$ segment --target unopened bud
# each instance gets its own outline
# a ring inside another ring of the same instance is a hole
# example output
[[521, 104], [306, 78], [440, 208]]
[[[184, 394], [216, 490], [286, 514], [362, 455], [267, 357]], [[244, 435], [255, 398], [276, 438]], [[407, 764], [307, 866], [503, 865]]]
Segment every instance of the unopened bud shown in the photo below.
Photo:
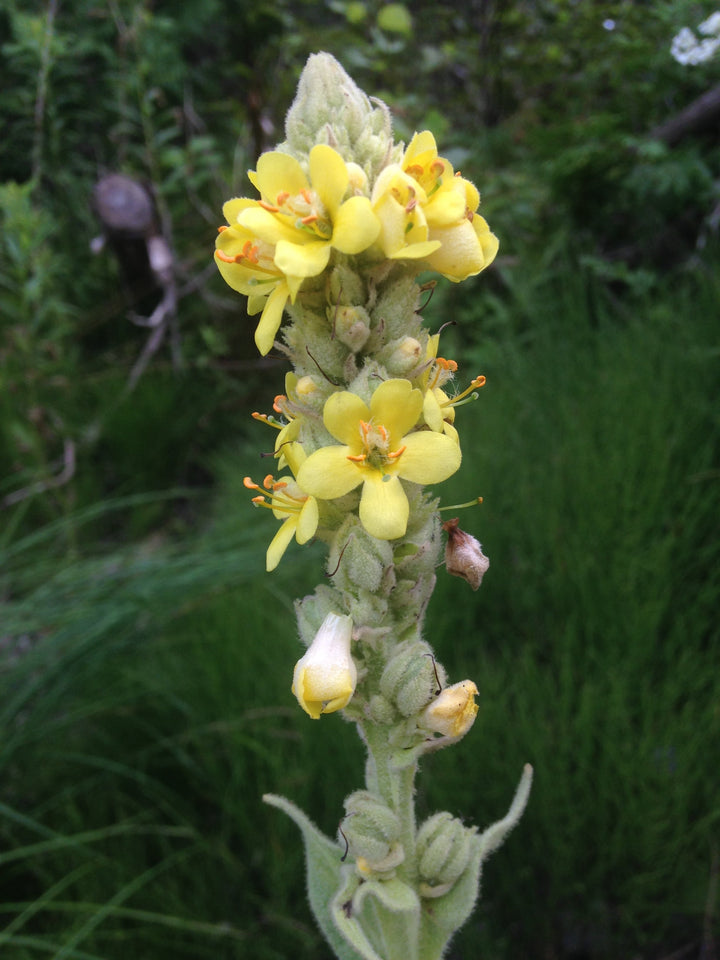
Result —
[[303, 376], [298, 379], [295, 385], [295, 391], [299, 399], [306, 399], [314, 394], [319, 390], [316, 382], [312, 376]]
[[400, 644], [392, 654], [381, 676], [380, 689], [384, 696], [395, 705], [400, 713], [406, 717], [416, 714], [428, 705], [439, 691], [445, 681], [445, 672], [442, 666], [436, 662], [429, 645], [422, 641], [411, 641]]
[[346, 815], [342, 824], [342, 834], [347, 841], [350, 852], [356, 860], [359, 871], [365, 876], [375, 873], [382, 873], [392, 870], [404, 860], [403, 848], [399, 841], [401, 826], [398, 816], [385, 802], [368, 791], [356, 791], [346, 798], [345, 805]]
[[360, 306], [340, 306], [336, 308], [329, 309], [328, 313], [332, 321], [334, 336], [354, 352], [360, 351], [367, 341], [370, 334], [370, 318], [366, 310]]
[[465, 579], [474, 591], [478, 589], [490, 564], [489, 559], [483, 554], [481, 544], [471, 535], [461, 530], [458, 526], [458, 517], [443, 523], [443, 528], [448, 534], [448, 540], [446, 546], [445, 563], [447, 571], [451, 574]]
[[357, 163], [349, 162], [346, 167], [349, 178], [349, 189], [353, 195], [369, 195], [368, 178], [366, 172]]
[[423, 347], [415, 337], [409, 336], [404, 336], [389, 343], [383, 350], [381, 354], [381, 359], [389, 374], [394, 377], [406, 377], [418, 368], [423, 355]]
[[438, 897], [448, 892], [467, 868], [472, 851], [472, 837], [476, 834], [474, 829], [464, 827], [462, 823], [447, 812], [441, 812], [427, 819], [418, 832], [417, 847], [420, 879], [421, 877], [420, 892], [423, 897]]

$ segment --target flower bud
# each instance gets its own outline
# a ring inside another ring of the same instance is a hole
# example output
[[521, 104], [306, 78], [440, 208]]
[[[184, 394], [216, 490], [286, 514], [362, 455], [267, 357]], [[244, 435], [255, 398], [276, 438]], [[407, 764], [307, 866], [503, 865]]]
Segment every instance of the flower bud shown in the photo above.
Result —
[[414, 336], [404, 336], [389, 343], [380, 353], [380, 358], [387, 370], [389, 375], [395, 377], [404, 377], [408, 376], [417, 369], [423, 357], [423, 348], [421, 344]]
[[353, 695], [357, 679], [357, 669], [350, 651], [353, 622], [350, 617], [331, 613], [326, 616], [307, 652], [296, 664], [293, 677], [292, 691], [303, 709], [314, 719], [319, 719], [321, 713], [330, 713], [346, 707]]
[[300, 377], [295, 385], [295, 391], [299, 399], [304, 400], [314, 395], [318, 390], [317, 384], [313, 377], [305, 375], [307, 376]]
[[403, 643], [396, 647], [383, 672], [380, 682], [380, 689], [383, 695], [396, 706], [399, 711], [405, 718], [416, 714], [429, 704], [445, 680], [445, 672], [441, 665], [436, 663], [429, 645], [421, 641], [411, 641]]
[[478, 711], [474, 698], [479, 693], [474, 681], [465, 680], [444, 689], [424, 710], [419, 721], [419, 725], [431, 731], [456, 740], [465, 735], [473, 724]]
[[347, 841], [351, 854], [359, 863], [359, 867], [362, 873], [375, 872], [392, 869], [404, 859], [401, 846], [398, 842], [401, 826], [397, 814], [381, 799], [368, 791], [356, 791], [346, 798], [345, 803], [346, 816], [342, 823], [342, 833]]
[[467, 868], [472, 851], [472, 840], [476, 830], [466, 828], [448, 812], [441, 812], [427, 819], [418, 832], [417, 849], [420, 879], [420, 894], [425, 897], [438, 897], [448, 892]]
[[328, 309], [328, 316], [333, 325], [334, 336], [352, 351], [357, 353], [365, 345], [370, 334], [370, 318], [366, 310], [360, 306], [339, 305]]
[[363, 168], [356, 163], [352, 162], [347, 162], [346, 167], [349, 178], [349, 186], [350, 192], [354, 195], [369, 195], [368, 177]]
[[458, 527], [458, 517], [444, 523], [443, 528], [448, 534], [448, 541], [446, 547], [445, 565], [448, 572], [453, 575], [461, 577], [469, 583], [473, 590], [478, 590], [485, 573], [489, 567], [489, 560], [482, 552], [481, 544], [473, 537]]

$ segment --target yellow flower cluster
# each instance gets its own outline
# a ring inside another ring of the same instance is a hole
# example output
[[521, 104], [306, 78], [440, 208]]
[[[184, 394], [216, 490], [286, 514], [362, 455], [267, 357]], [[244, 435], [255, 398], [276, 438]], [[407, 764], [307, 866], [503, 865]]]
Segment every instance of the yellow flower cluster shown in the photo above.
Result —
[[[324, 427], [338, 443], [321, 447], [307, 457], [301, 443], [295, 439], [300, 433], [302, 417], [295, 417], [284, 425], [268, 417], [255, 416], [279, 429], [275, 452], [292, 471], [292, 477], [276, 480], [271, 476], [266, 477], [262, 488], [247, 477], [244, 485], [258, 494], [252, 499], [257, 505], [271, 508], [275, 516], [283, 522], [267, 553], [267, 571], [275, 568], [294, 535], [299, 543], [305, 543], [314, 535], [318, 524], [318, 501], [337, 499], [362, 486], [358, 515], [367, 532], [380, 540], [393, 540], [405, 535], [409, 516], [409, 504], [401, 479], [424, 485], [441, 482], [456, 472], [462, 460], [456, 432], [445, 419], [430, 427], [423, 419], [423, 392], [406, 379], [393, 379], [382, 382], [373, 393], [369, 405], [349, 390], [331, 393], [323, 408]], [[285, 396], [276, 399], [276, 409], [289, 414]]]
[[262, 155], [250, 177], [261, 199], [234, 198], [222, 208], [228, 225], [221, 226], [214, 255], [222, 276], [232, 288], [249, 297], [249, 315], [262, 314], [254, 337], [262, 356], [271, 350], [288, 298], [293, 304], [305, 279], [319, 276], [328, 266], [333, 249], [350, 256], [366, 252], [376, 258], [415, 260], [456, 282], [480, 272], [494, 260], [499, 243], [477, 211], [481, 197], [473, 184], [454, 173], [451, 163], [438, 156], [434, 136], [428, 131], [414, 135], [400, 162], [387, 165], [380, 173], [371, 189], [363, 172], [355, 164], [346, 164], [338, 152], [326, 145], [316, 145], [309, 154], [309, 178], [295, 158], [276, 150]]
[[[227, 284], [249, 298], [249, 314], [262, 313], [254, 338], [261, 353], [266, 355], [273, 345], [288, 300], [294, 303], [305, 280], [324, 274], [335, 251], [346, 256], [365, 255], [364, 269], [388, 261], [403, 261], [436, 270], [456, 282], [479, 272], [492, 262], [499, 244], [478, 212], [479, 194], [472, 184], [455, 173], [450, 162], [438, 156], [434, 137], [427, 131], [414, 136], [398, 162], [386, 164], [371, 184], [363, 170], [326, 144], [315, 145], [309, 153], [307, 175], [295, 157], [277, 150], [263, 154], [249, 176], [261, 199], [235, 198], [224, 204], [227, 225], [220, 228], [214, 257]], [[315, 428], [308, 432], [317, 439], [319, 420], [333, 442], [305, 447], [303, 397], [308, 400], [317, 389], [311, 377], [286, 376], [286, 396], [276, 397], [274, 408], [281, 418], [255, 416], [279, 430], [274, 451], [280, 468], [291, 472], [276, 479], [269, 474], [260, 485], [245, 477], [255, 505], [267, 507], [281, 523], [267, 551], [267, 570], [275, 569], [293, 538], [302, 545], [312, 538], [321, 524], [322, 504], [359, 490], [359, 519], [368, 533], [380, 540], [394, 540], [406, 535], [410, 510], [405, 482], [423, 485], [444, 481], [460, 467], [461, 457], [454, 407], [484, 380], [477, 377], [460, 396], [450, 397], [443, 389], [458, 365], [437, 355], [438, 335], [429, 337], [423, 364], [407, 378], [384, 378], [368, 397], [341, 388], [327, 396], [321, 411], [315, 398]]]

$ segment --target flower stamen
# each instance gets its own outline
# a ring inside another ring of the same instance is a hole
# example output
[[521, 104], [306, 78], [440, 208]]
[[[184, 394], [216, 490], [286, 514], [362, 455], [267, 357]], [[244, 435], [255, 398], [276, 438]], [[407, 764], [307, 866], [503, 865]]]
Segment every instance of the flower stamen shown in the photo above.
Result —
[[247, 489], [259, 491], [259, 495], [252, 498], [251, 502], [257, 506], [263, 507], [289, 515], [294, 514], [299, 514], [308, 497], [303, 494], [295, 495], [289, 489], [288, 480], [275, 480], [272, 474], [268, 474], [263, 481], [263, 487], [269, 492], [264, 492], [258, 484], [254, 483], [250, 477], [243, 478], [243, 484]]
[[440, 407], [455, 407], [460, 406], [478, 399], [478, 394], [472, 392], [484, 386], [486, 382], [486, 378], [483, 374], [474, 378], [466, 389], [456, 396], [440, 403]]
[[251, 415], [252, 418], [257, 420], [278, 430], [283, 430], [284, 425], [277, 422], [274, 417], [259, 413], [254, 411]]

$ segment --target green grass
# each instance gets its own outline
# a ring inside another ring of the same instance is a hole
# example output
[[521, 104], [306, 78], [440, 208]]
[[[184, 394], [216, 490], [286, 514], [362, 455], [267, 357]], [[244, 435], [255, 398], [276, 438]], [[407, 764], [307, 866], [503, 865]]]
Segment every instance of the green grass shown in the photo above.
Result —
[[[521, 336], [497, 334], [455, 354], [467, 371], [489, 374], [479, 402], [457, 413], [464, 446], [464, 468], [441, 492], [446, 503], [483, 494], [484, 505], [463, 515], [462, 524], [482, 540], [492, 564], [479, 593], [440, 573], [426, 632], [454, 680], [472, 676], [481, 690], [479, 720], [464, 742], [425, 761], [418, 790], [422, 815], [444, 808], [482, 827], [505, 812], [525, 760], [536, 766], [536, 780], [524, 821], [486, 867], [482, 904], [451, 949], [452, 960], [659, 958], [702, 939], [718, 856], [720, 704], [718, 505], [716, 286], [688, 279], [632, 310], [599, 294], [590, 308], [584, 284], [567, 273], [538, 290], [534, 315], [520, 318]], [[174, 543], [150, 541], [98, 558], [88, 553], [63, 561], [51, 551], [65, 521], [4, 547], [3, 634], [29, 646], [23, 655], [6, 654], [0, 675], [0, 951], [14, 960], [51, 958], [269, 960], [330, 957], [304, 902], [302, 851], [293, 825], [259, 801], [263, 791], [286, 793], [331, 834], [341, 816], [343, 795], [362, 784], [362, 752], [352, 728], [335, 715], [314, 725], [296, 707], [288, 689], [298, 650], [291, 603], [321, 579], [321, 550], [292, 546], [275, 575], [262, 573], [272, 519], [250, 509], [240, 478], [252, 469], [254, 453], [228, 452], [214, 467], [221, 483], [207, 529]], [[88, 524], [101, 510], [134, 511], [153, 498], [139, 497], [87, 511]]]
[[[601, 299], [589, 313], [585, 288], [568, 274], [562, 286], [537, 298], [538, 312], [525, 349], [489, 350], [489, 381], [477, 405], [459, 411], [467, 434], [465, 470], [449, 495], [463, 500], [478, 490], [486, 499], [466, 520], [492, 560], [478, 597], [468, 596], [464, 583], [442, 579], [429, 615], [442, 658], [477, 681], [482, 696], [479, 723], [460, 749], [473, 750], [474, 775], [449, 752], [428, 765], [426, 787], [430, 806], [447, 803], [482, 824], [501, 813], [525, 760], [536, 766], [536, 780], [528, 811], [516, 834], [488, 867], [484, 906], [458, 942], [458, 956], [472, 957], [483, 942], [488, 956], [656, 957], [701, 940], [706, 904], [717, 868], [720, 778], [716, 762], [720, 730], [720, 634], [716, 620], [720, 598], [718, 427], [715, 399], [718, 370], [716, 281], [683, 283], [638, 307]], [[547, 308], [553, 301], [565, 306], [554, 319]], [[491, 946], [506, 941], [507, 953], [495, 954]], [[446, 650], [444, 637], [463, 638]], [[717, 924], [717, 900], [708, 907]]]

